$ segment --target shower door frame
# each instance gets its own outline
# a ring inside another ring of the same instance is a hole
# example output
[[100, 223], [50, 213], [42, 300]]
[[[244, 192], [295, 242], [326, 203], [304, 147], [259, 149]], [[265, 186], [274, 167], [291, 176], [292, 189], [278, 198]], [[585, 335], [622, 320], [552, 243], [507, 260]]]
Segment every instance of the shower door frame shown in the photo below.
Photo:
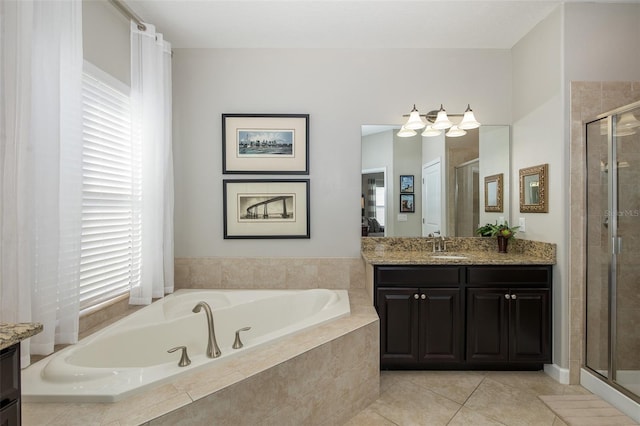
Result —
[[[588, 318], [588, 271], [585, 271], [585, 301], [584, 321], [585, 327], [583, 353], [583, 367], [594, 374], [598, 378], [635, 401], [640, 403], [640, 395], [633, 392], [617, 382], [617, 310], [617, 274], [618, 270], [617, 257], [621, 250], [621, 238], [618, 234], [618, 167], [617, 146], [615, 136], [618, 116], [625, 112], [631, 111], [640, 108], [640, 101], [638, 101], [598, 115], [594, 118], [583, 122], [585, 141], [585, 166], [584, 171], [586, 178], [585, 193], [586, 207], [589, 199], [588, 188], [589, 181], [588, 166], [588, 148], [586, 139], [588, 135], [587, 126], [592, 123], [607, 119], [607, 153], [608, 159], [607, 200], [609, 209], [608, 216], [608, 245], [607, 250], [609, 255], [608, 268], [608, 298], [607, 302], [608, 310], [608, 332], [607, 351], [608, 355], [607, 372], [606, 376], [588, 365], [587, 353], [588, 335], [586, 330], [589, 325]], [[587, 244], [585, 244], [585, 258], [587, 258], [589, 243], [589, 212], [586, 211], [587, 218], [584, 230]]]

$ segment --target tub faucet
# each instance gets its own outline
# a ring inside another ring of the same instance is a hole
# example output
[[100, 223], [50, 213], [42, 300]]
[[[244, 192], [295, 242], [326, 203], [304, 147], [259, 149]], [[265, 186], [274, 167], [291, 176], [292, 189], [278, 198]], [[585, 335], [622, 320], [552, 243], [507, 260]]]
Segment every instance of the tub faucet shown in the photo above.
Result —
[[201, 308], [204, 308], [207, 319], [208, 329], [208, 342], [206, 355], [210, 358], [216, 358], [220, 356], [221, 352], [218, 346], [215, 335], [214, 324], [212, 312], [210, 306], [206, 302], [202, 301], [197, 303], [192, 312], [196, 313], [200, 312]]

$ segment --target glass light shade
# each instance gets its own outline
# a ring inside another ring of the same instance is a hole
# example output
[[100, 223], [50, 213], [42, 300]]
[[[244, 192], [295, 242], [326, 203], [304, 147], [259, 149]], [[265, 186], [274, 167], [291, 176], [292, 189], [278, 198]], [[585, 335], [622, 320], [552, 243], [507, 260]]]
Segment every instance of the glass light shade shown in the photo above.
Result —
[[452, 125], [450, 129], [446, 134], [447, 137], [459, 137], [465, 135], [467, 132], [465, 130], [461, 129], [456, 125]]
[[426, 124], [420, 116], [419, 112], [418, 111], [414, 105], [413, 109], [410, 114], [408, 121], [406, 122], [404, 126], [405, 128], [413, 130], [425, 128]]
[[441, 130], [450, 128], [453, 124], [448, 118], [446, 112], [441, 104], [441, 107], [437, 115], [436, 120], [432, 126], [435, 129]]
[[638, 121], [634, 115], [630, 112], [625, 112], [627, 113], [623, 113], [617, 123], [617, 127], [620, 128], [630, 129], [632, 128], [639, 127], [640, 125], [640, 121]]
[[481, 124], [476, 120], [474, 114], [469, 104], [464, 114], [463, 118], [458, 127], [465, 130], [478, 128]]
[[399, 131], [397, 132], [397, 136], [400, 137], [409, 137], [417, 135], [417, 133], [415, 130], [409, 129], [408, 129], [403, 125]]
[[441, 130], [435, 129], [431, 126], [433, 125], [427, 125], [425, 129], [421, 134], [423, 136], [428, 137], [432, 137], [440, 135], [442, 132]]

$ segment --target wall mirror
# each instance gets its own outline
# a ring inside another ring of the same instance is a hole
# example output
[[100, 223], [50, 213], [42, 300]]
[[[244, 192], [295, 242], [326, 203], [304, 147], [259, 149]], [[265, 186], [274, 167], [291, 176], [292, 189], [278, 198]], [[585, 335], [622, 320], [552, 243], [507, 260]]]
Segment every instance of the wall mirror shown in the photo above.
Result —
[[547, 194], [548, 190], [547, 185], [548, 163], [547, 164], [520, 169], [519, 174], [520, 192], [519, 190], [520, 212], [527, 213], [544, 213], [548, 212], [548, 205]]
[[484, 203], [486, 212], [503, 212], [503, 173], [484, 177], [485, 193]]
[[[369, 227], [369, 236], [407, 237], [427, 236], [437, 230], [444, 236], [476, 236], [475, 231], [480, 225], [510, 220], [509, 202], [510, 184], [510, 127], [506, 125], [483, 125], [477, 129], [469, 130], [463, 137], [448, 137], [443, 134], [435, 137], [416, 136], [401, 138], [396, 135], [401, 125], [363, 125], [361, 137], [362, 145], [362, 224]], [[413, 211], [401, 211], [401, 176], [415, 176], [413, 183]], [[501, 193], [497, 184], [491, 185], [490, 190], [495, 189], [496, 200], [487, 211], [483, 206], [487, 189], [484, 184], [485, 177], [502, 175]]]

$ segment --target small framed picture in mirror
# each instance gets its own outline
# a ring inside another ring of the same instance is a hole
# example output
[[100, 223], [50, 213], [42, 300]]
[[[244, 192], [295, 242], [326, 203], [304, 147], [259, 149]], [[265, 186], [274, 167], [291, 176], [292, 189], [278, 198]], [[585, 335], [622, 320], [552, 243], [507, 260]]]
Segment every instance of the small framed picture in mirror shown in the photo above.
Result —
[[485, 208], [485, 212], [503, 212], [503, 173], [484, 177], [484, 190]]
[[414, 193], [414, 175], [400, 175], [400, 193]]
[[548, 164], [519, 169], [519, 180], [520, 192], [519, 196], [520, 206], [520, 212], [527, 213], [544, 213], [548, 212], [548, 187], [547, 182], [548, 168]]
[[404, 212], [413, 213], [415, 212], [415, 203], [414, 194], [400, 194], [400, 212]]

